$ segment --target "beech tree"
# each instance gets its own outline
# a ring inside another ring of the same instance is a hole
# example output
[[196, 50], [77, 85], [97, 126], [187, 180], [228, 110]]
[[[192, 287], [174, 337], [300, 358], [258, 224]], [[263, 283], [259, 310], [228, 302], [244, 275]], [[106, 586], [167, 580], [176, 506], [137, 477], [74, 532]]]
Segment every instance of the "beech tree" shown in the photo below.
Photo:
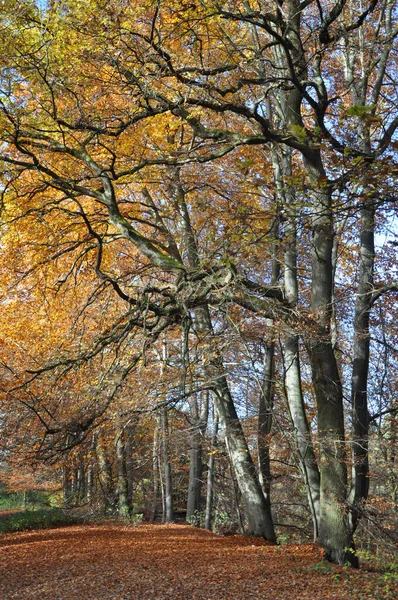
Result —
[[[370, 319], [373, 306], [398, 289], [393, 279], [374, 281], [375, 229], [382, 213], [395, 199], [392, 179], [396, 169], [396, 57], [395, 0], [373, 0], [364, 8], [355, 2], [303, 1], [186, 2], [169, 0], [164, 3], [97, 2], [53, 4], [48, 10], [30, 5], [19, 11], [16, 22], [10, 22], [12, 3], [7, 4], [0, 100], [1, 154], [6, 249], [34, 246], [29, 258], [22, 258], [19, 279], [45, 272], [40, 288], [48, 291], [65, 287], [73, 296], [73, 279], [85, 282], [89, 290], [73, 304], [83, 316], [93, 305], [103, 307], [105, 324], [94, 317], [80, 344], [33, 369], [15, 389], [31, 391], [53, 376], [56, 382], [79, 371], [83, 381], [89, 364], [96, 364], [103, 381], [98, 402], [82, 401], [75, 411], [73, 444], [78, 444], [100, 419], [161, 337], [184, 333], [186, 341], [199, 345], [191, 380], [173, 399], [210, 390], [245, 508], [248, 532], [276, 540], [269, 498], [267, 451], [260, 440], [270, 432], [275, 330], [282, 332], [285, 393], [317, 538], [331, 561], [356, 564], [353, 535], [368, 494], [368, 468]], [[259, 454], [264, 486], [262, 490], [234, 398], [220, 323], [240, 322], [251, 314], [268, 333], [262, 336], [267, 348], [259, 414]], [[354, 317], [348, 328], [353, 332], [351, 386], [352, 461], [347, 446], [344, 389], [346, 371], [339, 352], [338, 299], [349, 278], [339, 257], [349, 231], [358, 241], [354, 263], [358, 268]], [[310, 428], [302, 382], [303, 357], [308, 357], [316, 406], [317, 433]], [[48, 436], [69, 436], [71, 426], [57, 427], [36, 400], [28, 404]], [[192, 443], [192, 473], [200, 450]], [[196, 433], [205, 419], [196, 414]], [[347, 465], [351, 459], [353, 473], [350, 480]], [[198, 505], [191, 490], [191, 507]], [[359, 227], [351, 226], [359, 214]], [[162, 432], [166, 430], [164, 406]]]

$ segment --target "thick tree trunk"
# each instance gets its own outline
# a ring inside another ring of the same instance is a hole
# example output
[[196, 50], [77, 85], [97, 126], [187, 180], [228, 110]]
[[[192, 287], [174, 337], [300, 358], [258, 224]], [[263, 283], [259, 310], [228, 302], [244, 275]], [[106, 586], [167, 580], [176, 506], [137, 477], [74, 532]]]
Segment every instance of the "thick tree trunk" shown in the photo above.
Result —
[[[372, 304], [373, 279], [375, 254], [374, 240], [375, 220], [375, 200], [378, 196], [378, 192], [373, 183], [367, 181], [366, 168], [361, 175], [359, 188], [362, 193], [362, 203], [360, 213], [360, 240], [359, 279], [355, 307], [354, 330], [353, 365], [351, 386], [353, 453], [352, 482], [349, 500], [351, 511], [351, 529], [355, 531], [363, 505], [367, 499], [369, 488], [368, 435], [369, 424], [368, 415], [368, 379], [370, 348], [369, 317]], [[366, 36], [359, 35], [354, 46], [346, 37], [343, 55], [345, 66], [344, 71], [347, 87], [350, 91], [352, 106], [360, 106], [369, 111], [369, 116], [375, 116], [376, 108], [382, 97], [388, 62], [394, 46], [389, 43], [380, 45], [378, 59], [373, 65], [372, 77], [367, 69], [357, 69], [357, 64], [366, 64], [368, 60], [369, 47]], [[360, 117], [356, 118], [357, 124], [356, 143], [364, 154], [371, 155], [373, 151], [372, 147], [374, 140], [371, 121]], [[396, 25], [394, 17], [395, 3], [388, 1], [382, 3], [378, 30], [383, 32], [384, 40], [392, 39]]]
[[234, 469], [237, 482], [243, 501], [247, 523], [247, 534], [261, 536], [270, 541], [275, 541], [275, 535], [270, 507], [266, 503], [242, 428], [224, 373], [223, 363], [217, 346], [212, 338], [213, 334], [210, 316], [207, 306], [196, 310], [197, 329], [201, 332], [206, 334], [208, 341], [209, 360], [210, 364], [207, 370], [207, 375], [211, 380], [215, 408], [219, 418], [229, 456]]
[[[312, 371], [312, 379], [317, 405], [320, 489], [319, 516], [319, 542], [325, 550], [326, 558], [343, 565], [346, 561], [355, 564], [355, 556], [349, 551], [353, 546], [352, 537], [348, 526], [347, 503], [347, 472], [345, 446], [344, 415], [342, 387], [332, 343], [331, 328], [331, 314], [333, 295], [333, 274], [332, 255], [334, 231], [331, 203], [331, 190], [327, 183], [328, 179], [323, 166], [321, 152], [308, 144], [302, 151], [303, 163], [308, 175], [310, 185], [312, 246], [311, 255], [311, 314], [313, 321], [305, 332]], [[291, 47], [291, 65], [300, 81], [305, 81], [307, 74], [307, 65], [301, 37], [301, 12], [299, 0], [289, 0], [285, 9], [291, 22], [286, 35]], [[284, 96], [288, 124], [306, 132], [301, 113], [303, 94], [301, 85], [297, 85]], [[311, 450], [310, 440], [306, 432], [305, 412], [301, 408], [302, 398], [296, 395], [294, 415], [301, 430], [303, 459]], [[297, 347], [292, 339], [290, 362], [294, 365], [293, 354], [297, 354]], [[311, 466], [312, 458], [309, 465], [305, 460], [301, 462], [306, 473]], [[314, 506], [313, 514], [316, 519], [316, 498], [310, 500]], [[281, 57], [281, 67], [285, 62], [285, 57]], [[295, 261], [290, 267], [295, 268]], [[297, 381], [297, 373], [293, 376]]]
[[[204, 303], [203, 307], [194, 310], [194, 315], [197, 332], [206, 338], [208, 353], [205, 371], [212, 388], [214, 405], [219, 418], [229, 456], [234, 469], [237, 482], [243, 500], [247, 522], [247, 533], [251, 535], [262, 536], [271, 542], [276, 540], [271, 511], [264, 497], [239, 418], [228, 386], [221, 354], [215, 338], [208, 305]], [[195, 268], [199, 265], [198, 251], [185, 200], [185, 193], [179, 181], [179, 171], [175, 169], [172, 173], [171, 189], [174, 196], [178, 213], [183, 241], [183, 258], [188, 261], [190, 267]]]
[[308, 344], [312, 370], [313, 384], [317, 402], [318, 428], [318, 439], [320, 455], [320, 504], [319, 543], [325, 550], [326, 558], [339, 564], [344, 564], [348, 561], [355, 565], [355, 558], [351, 550], [353, 546], [352, 538], [348, 525], [347, 502], [347, 478], [346, 457], [344, 435], [344, 419], [342, 407], [342, 388], [331, 342], [317, 341], [313, 339]]
[[315, 151], [306, 155], [304, 162], [310, 177], [312, 188], [312, 260], [311, 311], [314, 321], [308, 334], [308, 350], [311, 363], [313, 384], [317, 405], [318, 429], [318, 439], [320, 454], [320, 506], [319, 539], [328, 559], [341, 565], [348, 561], [355, 566], [356, 559], [352, 551], [353, 541], [348, 523], [347, 504], [347, 465], [345, 447], [344, 414], [342, 386], [332, 343], [330, 326], [332, 295], [332, 276], [333, 218], [331, 208], [331, 193], [329, 187], [323, 187], [318, 183], [327, 179], [322, 165], [320, 154]]
[[229, 468], [234, 502], [234, 506], [235, 510], [240, 533], [244, 535], [244, 528], [242, 516], [239, 499], [239, 492], [237, 484], [231, 462], [229, 462]]
[[369, 423], [367, 393], [370, 347], [369, 319], [371, 307], [373, 284], [374, 259], [375, 253], [374, 244], [375, 210], [371, 203], [369, 206], [363, 205], [360, 214], [360, 250], [359, 279], [355, 309], [352, 384], [351, 390], [352, 412], [353, 446], [353, 463], [352, 486], [350, 495], [351, 517], [351, 523], [352, 531], [356, 528], [362, 505], [368, 497], [369, 483], [368, 438]]

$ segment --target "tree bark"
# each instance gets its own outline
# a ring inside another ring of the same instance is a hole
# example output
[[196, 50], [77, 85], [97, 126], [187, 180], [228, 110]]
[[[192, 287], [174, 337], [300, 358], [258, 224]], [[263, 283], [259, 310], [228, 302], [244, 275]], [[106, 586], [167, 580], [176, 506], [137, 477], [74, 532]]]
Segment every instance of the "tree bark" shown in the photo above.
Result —
[[71, 506], [72, 502], [72, 476], [70, 467], [66, 464], [63, 468], [63, 501], [65, 506], [67, 507]]
[[258, 420], [258, 450], [259, 470], [260, 480], [266, 502], [270, 506], [271, 479], [270, 458], [270, 437], [272, 426], [272, 416], [274, 395], [273, 390], [274, 362], [275, 343], [272, 341], [266, 343], [263, 362], [264, 366], [263, 380], [262, 389], [260, 390]]
[[163, 521], [166, 523], [170, 523], [174, 521], [173, 497], [172, 478], [172, 470], [169, 456], [168, 443], [169, 432], [167, 407], [162, 407], [160, 410], [161, 436], [161, 459], [164, 478], [164, 508]]
[[196, 524], [201, 506], [201, 499], [202, 477], [203, 468], [202, 457], [202, 435], [199, 427], [197, 426], [193, 426], [190, 441], [190, 448], [189, 455], [190, 465], [188, 491], [187, 512], [186, 519], [188, 523]]
[[156, 515], [157, 507], [158, 503], [159, 487], [159, 429], [158, 422], [155, 422], [154, 427], [153, 439], [152, 454], [152, 495], [150, 511], [149, 518], [149, 522], [154, 522]]
[[96, 446], [96, 452], [99, 468], [98, 479], [102, 492], [104, 504], [104, 510], [105, 514], [111, 513], [114, 511], [115, 499], [113, 480], [112, 467], [100, 440], [98, 440]]
[[87, 502], [91, 503], [93, 499], [94, 489], [94, 471], [92, 462], [90, 460], [90, 462], [87, 467], [87, 485], [86, 496]]
[[[302, 389], [299, 343], [299, 335], [292, 333], [286, 333], [284, 340], [284, 379], [287, 403], [292, 424], [301, 472], [306, 486], [308, 500], [313, 522], [314, 540], [318, 538], [319, 530], [320, 508], [320, 479], [318, 467], [314, 451], [311, 433], [307, 418]], [[297, 213], [294, 193], [290, 188], [288, 180], [291, 175], [291, 152], [288, 150], [283, 152], [281, 158], [274, 167], [278, 174], [276, 178], [280, 188], [286, 213], [285, 232], [284, 275], [284, 285], [286, 298], [292, 307], [297, 307], [299, 294], [297, 272]]]
[[353, 539], [348, 525], [347, 502], [347, 469], [345, 445], [344, 415], [342, 386], [333, 347], [330, 328], [332, 297], [332, 280], [333, 216], [331, 208], [331, 192], [328, 186], [319, 183], [327, 180], [319, 152], [313, 151], [304, 157], [304, 163], [310, 178], [312, 202], [312, 270], [311, 293], [311, 312], [313, 317], [312, 330], [308, 333], [307, 344], [311, 364], [313, 385], [317, 404], [318, 428], [318, 439], [320, 454], [320, 503], [319, 542], [325, 550], [326, 558], [339, 564], [349, 563], [356, 567], [356, 558], [353, 553]]
[[134, 479], [134, 469], [133, 450], [132, 446], [134, 437], [134, 429], [131, 425], [127, 427], [127, 432], [125, 448], [125, 466], [127, 482], [127, 504], [129, 508], [129, 514], [131, 515], [133, 508]]
[[[366, 180], [366, 172], [361, 182], [362, 192], [361, 206], [359, 214], [360, 240], [359, 247], [359, 278], [356, 297], [354, 320], [353, 364], [351, 384], [352, 419], [352, 453], [353, 457], [351, 489], [349, 499], [352, 532], [356, 529], [362, 508], [367, 499], [369, 490], [369, 473], [368, 440], [369, 425], [368, 406], [368, 378], [370, 354], [370, 340], [369, 321], [372, 304], [371, 294], [373, 290], [375, 251], [374, 235], [375, 227], [375, 199], [377, 192]], [[347, 42], [344, 55], [346, 82], [350, 90], [352, 104], [373, 110], [379, 100], [388, 58], [392, 47], [388, 44], [382, 47], [378, 63], [375, 66], [375, 79], [371, 87], [368, 73], [362, 73], [358, 76], [355, 66], [358, 52], [365, 63], [367, 50], [361, 38], [357, 48], [350, 47]], [[372, 149], [370, 124], [363, 119], [357, 118], [357, 135], [358, 145], [364, 153], [370, 154]], [[387, 36], [392, 34], [394, 21], [392, 17], [393, 3], [385, 2], [382, 11]]]
[[213, 433], [211, 443], [211, 450], [208, 463], [207, 484], [206, 502], [205, 519], [205, 528], [211, 532], [212, 526], [213, 500], [214, 492], [214, 482], [215, 460], [215, 455], [217, 446], [218, 426], [218, 417], [215, 416]]
[[235, 481], [234, 471], [231, 463], [229, 460], [229, 468], [233, 494], [234, 506], [239, 527], [239, 531], [243, 536], [244, 530], [243, 521], [241, 512], [240, 508], [239, 497], [239, 492], [236, 480]]
[[118, 512], [119, 516], [126, 518], [130, 515], [130, 508], [128, 504], [128, 485], [126, 467], [126, 458], [125, 454], [126, 450], [124, 436], [124, 431], [122, 428], [118, 433], [116, 439], [116, 444], [117, 476], [117, 485], [116, 489], [118, 506]]
[[[312, 322], [305, 333], [312, 374], [312, 379], [317, 405], [320, 488], [319, 517], [319, 542], [325, 551], [326, 558], [341, 565], [347, 561], [354, 564], [356, 559], [350, 549], [354, 546], [348, 525], [347, 504], [347, 473], [345, 445], [343, 394], [337, 363], [332, 344], [331, 325], [333, 290], [333, 275], [332, 254], [334, 233], [331, 190], [323, 164], [320, 150], [312, 147], [307, 138], [307, 132], [301, 114], [303, 99], [303, 83], [308, 75], [306, 58], [301, 35], [301, 10], [299, 0], [289, 0], [286, 9], [290, 21], [286, 36], [290, 46], [290, 76], [293, 70], [297, 83], [285, 96], [288, 125], [303, 131], [305, 147], [301, 151], [304, 166], [307, 172], [310, 187], [312, 248], [311, 253], [311, 312]], [[300, 407], [301, 399], [297, 398], [297, 416], [305, 416]], [[303, 436], [303, 443], [310, 449], [309, 439]], [[301, 426], [305, 432], [306, 424], [302, 421]], [[292, 353], [296, 350], [292, 342]]]
[[202, 401], [202, 405], [199, 410], [197, 403], [197, 398], [193, 396], [190, 403], [191, 407], [191, 414], [189, 418], [191, 425], [190, 452], [190, 466], [188, 492], [187, 511], [187, 522], [196, 524], [198, 520], [198, 515], [201, 510], [201, 497], [203, 468], [202, 451], [202, 439], [207, 426], [209, 402], [209, 394], [207, 391]]
[[373, 276], [375, 251], [374, 242], [375, 211], [372, 198], [369, 203], [364, 203], [360, 212], [360, 247], [359, 280], [355, 307], [354, 330], [353, 363], [351, 391], [353, 443], [353, 462], [352, 487], [350, 495], [351, 519], [352, 531], [355, 531], [362, 507], [368, 496], [369, 486], [368, 434], [369, 424], [367, 391], [369, 367], [370, 345], [369, 318], [372, 305]]
[[[205, 371], [212, 389], [215, 408], [219, 418], [229, 456], [234, 469], [238, 486], [243, 500], [247, 522], [247, 533], [251, 535], [262, 536], [275, 543], [276, 539], [272, 518], [271, 510], [264, 497], [236, 409], [230, 392], [220, 351], [215, 338], [208, 305], [205, 301], [202, 307], [195, 309], [194, 316], [197, 333], [205, 337], [207, 344], [208, 354]], [[179, 180], [179, 170], [173, 170], [172, 189], [180, 219], [180, 228], [183, 238], [183, 256], [188, 262], [190, 267], [195, 268], [199, 265], [199, 255], [185, 200], [185, 192]]]
[[[272, 427], [274, 399], [274, 380], [275, 358], [275, 343], [274, 341], [275, 329], [273, 322], [269, 321], [268, 323], [271, 339], [265, 340], [265, 348], [263, 362], [263, 379], [260, 391], [259, 399], [258, 422], [258, 449], [259, 471], [260, 480], [267, 505], [271, 508], [271, 481], [272, 479], [270, 461], [270, 438]], [[276, 201], [277, 207], [271, 232], [272, 238], [271, 283], [272, 287], [277, 286], [280, 274], [280, 263], [278, 259], [278, 244], [280, 232], [278, 208], [278, 198]]]
[[[247, 534], [252, 535], [263, 536], [268, 540], [274, 542], [276, 540], [270, 507], [266, 503], [245, 438], [225, 376], [222, 361], [216, 347], [211, 351], [212, 380], [215, 407], [219, 417], [228, 453], [235, 472], [237, 483], [242, 496], [247, 522]], [[211, 325], [210, 316], [207, 309], [201, 309], [200, 320], [207, 331], [211, 331]]]

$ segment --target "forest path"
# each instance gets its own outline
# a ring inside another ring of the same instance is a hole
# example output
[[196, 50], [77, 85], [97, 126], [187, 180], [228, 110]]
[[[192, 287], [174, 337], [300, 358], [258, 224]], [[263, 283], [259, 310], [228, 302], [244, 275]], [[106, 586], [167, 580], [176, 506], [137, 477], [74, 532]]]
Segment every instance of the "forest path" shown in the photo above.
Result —
[[378, 575], [366, 572], [360, 573], [337, 567], [313, 568], [320, 560], [320, 551], [312, 546], [272, 546], [262, 540], [240, 536], [221, 537], [199, 529], [183, 525], [143, 525], [139, 527], [128, 527], [110, 524], [97, 526], [76, 526], [58, 529], [10, 534], [0, 536], [0, 600], [231, 600], [235, 599], [254, 600], [346, 600], [375, 598], [370, 589]]

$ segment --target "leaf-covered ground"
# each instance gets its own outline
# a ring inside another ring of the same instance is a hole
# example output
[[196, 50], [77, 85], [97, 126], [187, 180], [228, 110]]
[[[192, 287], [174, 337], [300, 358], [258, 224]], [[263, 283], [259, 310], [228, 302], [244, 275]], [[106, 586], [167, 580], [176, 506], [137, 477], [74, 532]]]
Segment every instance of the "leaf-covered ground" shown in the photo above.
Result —
[[66, 528], [4, 535], [0, 537], [0, 599], [5, 600], [90, 600], [136, 600], [260, 600], [355, 600], [375, 599], [386, 600], [397, 598], [392, 584], [376, 572], [360, 571], [320, 564], [321, 554], [314, 546], [272, 546], [261, 540], [240, 536], [222, 537], [185, 525], [144, 525], [136, 528], [117, 525], [95, 526], [76, 526]]

